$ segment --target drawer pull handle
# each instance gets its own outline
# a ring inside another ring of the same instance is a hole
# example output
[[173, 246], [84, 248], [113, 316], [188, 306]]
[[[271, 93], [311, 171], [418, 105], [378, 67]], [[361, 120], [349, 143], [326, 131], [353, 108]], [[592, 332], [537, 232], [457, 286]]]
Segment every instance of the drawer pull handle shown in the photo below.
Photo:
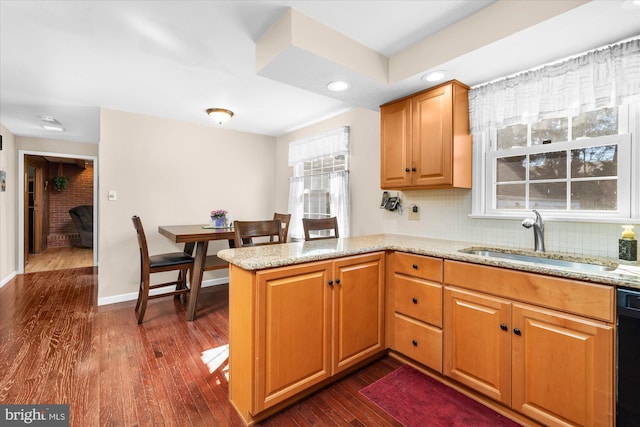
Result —
[[418, 269], [418, 265], [417, 264], [413, 264], [412, 267], [413, 269], [417, 270]]
[[514, 334], [515, 334], [519, 336], [521, 335], [521, 330], [518, 328], [514, 328], [513, 330]]
[[412, 342], [413, 346], [417, 347], [418, 343], [417, 340], [412, 340]]
[[501, 330], [506, 331], [508, 331], [508, 329], [507, 325], [503, 323], [503, 324], [500, 325]]
[[413, 299], [412, 297], [412, 301], [415, 305], [416, 304], [418, 303], [418, 299], [414, 297]]

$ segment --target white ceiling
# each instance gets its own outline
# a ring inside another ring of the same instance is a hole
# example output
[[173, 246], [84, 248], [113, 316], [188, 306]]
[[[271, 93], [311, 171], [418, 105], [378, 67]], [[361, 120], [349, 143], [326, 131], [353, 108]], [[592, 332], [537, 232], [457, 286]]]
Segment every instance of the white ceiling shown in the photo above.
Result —
[[[397, 83], [371, 85], [367, 76], [351, 76], [368, 96], [333, 95], [323, 89], [326, 82], [309, 82], [314, 70], [309, 69], [307, 78], [285, 77], [278, 81], [256, 74], [255, 43], [291, 7], [305, 15], [388, 57], [401, 54], [415, 44], [438, 33], [480, 11], [493, 6], [491, 0], [365, 1], [0, 1], [0, 122], [16, 135], [95, 143], [99, 141], [99, 108], [108, 108], [189, 122], [212, 127], [217, 126], [203, 112], [211, 106], [232, 109], [236, 115], [223, 127], [234, 130], [277, 136], [357, 106], [375, 109], [379, 104], [427, 87], [418, 74]], [[431, 67], [448, 70], [447, 79], [455, 78], [472, 86], [590, 49], [640, 34], [640, 7], [634, 7], [631, 0], [596, 0], [589, 2], [569, 1], [578, 7]], [[55, 117], [66, 130], [63, 134], [42, 129], [41, 115]], [[485, 34], [493, 30], [474, 20], [464, 31]], [[300, 69], [301, 64], [290, 64], [292, 69]], [[332, 71], [323, 70], [323, 78]]]

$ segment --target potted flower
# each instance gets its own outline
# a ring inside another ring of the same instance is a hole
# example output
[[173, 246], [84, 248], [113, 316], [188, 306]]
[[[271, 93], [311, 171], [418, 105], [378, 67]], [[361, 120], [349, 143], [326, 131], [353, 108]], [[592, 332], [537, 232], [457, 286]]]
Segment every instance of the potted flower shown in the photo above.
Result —
[[211, 219], [213, 222], [215, 226], [221, 227], [225, 226], [225, 223], [227, 211], [225, 210], [215, 210], [211, 211]]

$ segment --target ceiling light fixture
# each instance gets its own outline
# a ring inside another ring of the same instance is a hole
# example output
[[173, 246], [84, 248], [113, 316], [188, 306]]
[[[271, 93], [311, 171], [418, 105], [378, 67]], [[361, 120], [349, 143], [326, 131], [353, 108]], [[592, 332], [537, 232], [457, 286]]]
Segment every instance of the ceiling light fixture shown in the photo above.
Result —
[[421, 77], [421, 80], [425, 81], [434, 82], [441, 80], [445, 77], [446, 72], [442, 70], [437, 70], [439, 71], [434, 71], [430, 73], [426, 74]]
[[58, 120], [53, 117], [44, 115], [42, 115], [38, 117], [43, 121], [48, 123], [59, 124], [57, 125], [61, 124]]
[[41, 126], [46, 130], [51, 131], [61, 132], [65, 132], [66, 130], [66, 129], [62, 127], [57, 126], [45, 125], [47, 124]]
[[221, 125], [228, 121], [232, 118], [234, 114], [231, 110], [219, 108], [210, 108], [205, 111], [213, 120]]
[[327, 86], [327, 89], [333, 92], [343, 92], [348, 90], [351, 88], [351, 84], [349, 82], [340, 80], [330, 82]]

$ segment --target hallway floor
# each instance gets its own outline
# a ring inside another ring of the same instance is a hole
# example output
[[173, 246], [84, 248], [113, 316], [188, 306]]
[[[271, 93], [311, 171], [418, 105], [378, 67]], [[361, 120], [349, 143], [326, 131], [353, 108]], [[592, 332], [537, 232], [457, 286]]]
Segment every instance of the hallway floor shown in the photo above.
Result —
[[64, 247], [62, 248], [50, 248], [39, 254], [29, 254], [29, 261], [25, 266], [25, 273], [59, 270], [74, 268], [89, 267], [93, 266], [93, 249], [81, 247]]

